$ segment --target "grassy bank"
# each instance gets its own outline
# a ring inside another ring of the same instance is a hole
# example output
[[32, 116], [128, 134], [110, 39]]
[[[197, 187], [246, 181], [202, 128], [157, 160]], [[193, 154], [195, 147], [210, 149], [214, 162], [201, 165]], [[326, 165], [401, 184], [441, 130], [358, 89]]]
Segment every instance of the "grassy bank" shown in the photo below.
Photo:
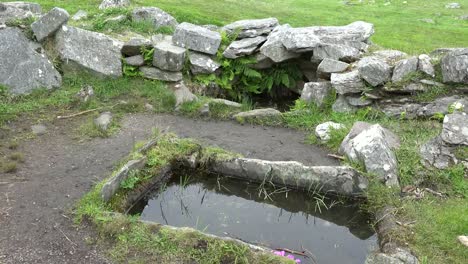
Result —
[[[136, 0], [132, 2], [134, 6], [156, 6], [176, 17], [179, 22], [185, 21], [200, 24], [210, 24], [223, 25], [241, 19], [272, 17], [277, 17], [281, 23], [288, 23], [294, 26], [335, 25], [344, 25], [357, 20], [361, 20], [374, 23], [376, 32], [371, 41], [386, 48], [398, 49], [410, 53], [419, 53], [428, 52], [440, 47], [453, 47], [466, 46], [468, 42], [468, 21], [458, 19], [462, 15], [468, 13], [468, 0], [456, 1], [461, 4], [462, 9], [446, 9], [445, 5], [451, 1], [437, 0], [430, 1], [422, 0], [402, 0], [388, 1], [384, 0], [365, 1], [350, 0], [346, 1], [312, 0], [261, 0], [253, 1], [249, 0], [229, 1], [197, 0]], [[101, 0], [85, 0], [81, 1], [63, 0], [37, 0], [46, 10], [56, 6], [67, 9], [72, 15], [81, 8], [91, 13], [98, 13], [98, 6]], [[420, 19], [432, 19], [435, 23], [426, 23]]]

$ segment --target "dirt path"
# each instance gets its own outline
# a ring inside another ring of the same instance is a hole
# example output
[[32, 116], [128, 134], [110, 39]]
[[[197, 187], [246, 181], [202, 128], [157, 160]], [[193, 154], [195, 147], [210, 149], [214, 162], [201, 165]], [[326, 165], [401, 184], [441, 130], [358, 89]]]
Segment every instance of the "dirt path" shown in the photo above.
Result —
[[213, 144], [252, 157], [273, 160], [296, 160], [312, 165], [327, 165], [338, 164], [335, 160], [326, 157], [326, 153], [319, 148], [302, 144], [305, 136], [299, 132], [281, 128], [266, 128], [247, 125], [242, 126], [229, 122], [216, 122], [196, 121], [176, 116], [136, 114], [123, 119], [121, 132], [110, 138], [79, 142], [73, 138], [73, 130], [76, 126], [76, 120], [60, 120], [48, 125], [49, 132], [21, 145], [19, 150], [25, 154], [25, 164], [21, 166], [14, 177], [10, 174], [0, 174], [0, 226], [0, 263], [109, 263], [95, 247], [85, 242], [97, 237], [90, 228], [79, 228], [73, 225], [72, 207], [85, 192], [89, 191], [94, 183], [106, 177], [120, 159], [127, 155], [136, 141], [143, 140], [149, 136], [153, 127], [170, 130], [184, 137], [194, 137], [208, 144]]

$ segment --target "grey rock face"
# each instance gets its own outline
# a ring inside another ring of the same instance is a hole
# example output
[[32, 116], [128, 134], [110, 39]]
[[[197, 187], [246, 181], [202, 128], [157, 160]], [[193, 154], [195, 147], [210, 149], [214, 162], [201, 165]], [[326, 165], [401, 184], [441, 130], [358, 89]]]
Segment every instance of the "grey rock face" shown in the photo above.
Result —
[[209, 165], [209, 170], [213, 172], [228, 175], [242, 179], [258, 182], [262, 182], [267, 180], [277, 184], [285, 185], [297, 189], [312, 189], [320, 185], [321, 190], [325, 192], [330, 192], [351, 197], [360, 197], [364, 196], [364, 192], [368, 186], [368, 180], [351, 168], [344, 166], [306, 166], [301, 163], [293, 161], [269, 161], [254, 159], [237, 158], [230, 160], [216, 160]]
[[[358, 121], [354, 123], [354, 124], [347, 137], [346, 138], [348, 141], [356, 137], [357, 135], [373, 126], [374, 125], [366, 122]], [[389, 130], [387, 129], [382, 127], [383, 132], [384, 136], [384, 139], [389, 147], [392, 149], [398, 149], [400, 146], [400, 141], [398, 136]], [[340, 148], [340, 152], [343, 151], [347, 151], [346, 149], [350, 148], [351, 146], [344, 142], [346, 141], [344, 140]]]
[[345, 94], [358, 93], [365, 89], [365, 85], [363, 81], [361, 79], [357, 70], [353, 70], [353, 71], [345, 73], [332, 73], [331, 76], [331, 84], [338, 94]]
[[154, 46], [153, 65], [163, 70], [172, 71], [181, 71], [183, 68], [185, 60], [185, 55], [186, 49], [170, 44], [172, 43], [162, 42]]
[[397, 248], [391, 253], [380, 253], [372, 254], [368, 256], [365, 262], [365, 264], [419, 264], [419, 262], [417, 258], [413, 255], [406, 249], [398, 248]]
[[328, 44], [329, 45], [320, 46], [314, 49], [313, 54], [313, 60], [322, 60], [326, 58], [348, 62], [353, 62], [359, 59], [361, 52], [357, 49], [353, 47], [344, 45], [340, 45]]
[[445, 116], [443, 123], [443, 129], [441, 135], [442, 140], [448, 144], [457, 145], [463, 145], [468, 146], [468, 115], [465, 113], [455, 113], [453, 114], [449, 114]]
[[436, 99], [434, 102], [429, 103], [422, 107], [417, 110], [417, 116], [422, 117], [433, 117], [436, 113], [440, 113], [447, 114], [449, 109], [453, 105], [459, 105], [463, 106], [460, 110], [468, 114], [468, 98], [464, 96], [458, 96], [454, 96], [444, 97]]
[[100, 129], [100, 130], [107, 131], [112, 121], [113, 116], [112, 115], [110, 112], [103, 112], [105, 113], [101, 113], [94, 121], [94, 125], [95, 123], [96, 127]]
[[316, 104], [317, 106], [321, 107], [323, 104], [327, 96], [331, 93], [332, 89], [330, 82], [310, 82], [305, 84], [301, 94], [301, 99], [309, 103], [312, 102]]
[[411, 57], [411, 58], [398, 61], [394, 69], [392, 78], [392, 82], [397, 82], [401, 81], [409, 74], [417, 71], [418, 65], [418, 58], [416, 57]]
[[148, 67], [144, 66], [146, 67], [140, 67], [140, 70], [145, 78], [156, 80], [166, 81], [171, 82], [177, 82], [182, 80], [183, 76], [181, 72], [175, 72], [165, 71], [158, 69], [154, 67]]
[[354, 106], [350, 105], [348, 101], [344, 95], [338, 95], [337, 99], [336, 100], [332, 106], [332, 109], [334, 112], [347, 113], [355, 112], [358, 109]]
[[6, 23], [12, 21], [19, 19], [23, 19], [40, 15], [41, 11], [41, 6], [35, 3], [19, 2], [8, 2], [4, 3], [0, 3], [0, 24]]
[[431, 58], [427, 55], [426, 54], [422, 54], [417, 58], [419, 59], [418, 64], [418, 70], [423, 72], [433, 77], [435, 77], [435, 71], [433, 66], [431, 62]]
[[178, 24], [175, 18], [170, 15], [164, 11], [156, 7], [141, 7], [139, 8], [135, 8], [132, 13], [132, 21], [149, 21], [153, 24], [156, 29], [162, 27], [176, 27]]
[[120, 187], [121, 183], [126, 180], [130, 172], [131, 171], [141, 169], [145, 166], [146, 162], [146, 158], [142, 158], [137, 160], [131, 160], [124, 165], [113, 177], [106, 182], [101, 190], [101, 197], [104, 202], [108, 202], [112, 197], [116, 193]]
[[37, 124], [39, 125], [35, 125], [31, 126], [31, 130], [33, 134], [38, 135], [43, 135], [47, 133], [47, 129], [46, 126], [45, 126], [41, 124]]
[[235, 41], [230, 44], [223, 53], [223, 56], [227, 58], [233, 59], [247, 55], [251, 55], [253, 53], [257, 50], [259, 46], [265, 42], [267, 38], [262, 36], [256, 36], [258, 37], [250, 38], [245, 38], [241, 40]]
[[262, 35], [266, 35], [270, 33], [273, 29], [279, 25], [277, 18], [266, 18], [264, 19], [240, 20], [225, 26], [223, 29], [229, 32], [234, 32], [239, 31], [238, 36], [239, 39], [256, 37]]
[[381, 85], [390, 80], [391, 74], [391, 67], [384, 61], [376, 57], [364, 57], [358, 62], [357, 67], [360, 76], [371, 85], [375, 87]]
[[136, 55], [134, 56], [133, 56], [125, 58], [124, 59], [126, 63], [127, 64], [131, 66], [143, 66], [145, 64], [144, 59], [142, 55]]
[[416, 92], [423, 92], [426, 90], [426, 86], [422, 83], [418, 82], [416, 83], [412, 82], [412, 83], [405, 84], [402, 86], [384, 86], [384, 91], [390, 92], [403, 93], [412, 94]]
[[215, 72], [220, 66], [220, 64], [215, 61], [209, 56], [199, 53], [194, 52], [190, 52], [189, 54], [189, 58], [191, 66], [191, 72], [194, 74], [209, 74]]
[[395, 154], [393, 152], [389, 143], [385, 130], [378, 124], [369, 127], [356, 134], [353, 129], [343, 141], [340, 149], [340, 153], [346, 155], [350, 160], [365, 165], [366, 171], [375, 175], [388, 186], [399, 186], [398, 173], [398, 166]]
[[126, 7], [130, 5], [130, 1], [128, 0], [103, 0], [99, 6], [99, 9], [116, 8], [121, 8]]
[[324, 58], [320, 63], [317, 69], [317, 73], [319, 77], [326, 79], [329, 79], [332, 73], [341, 73], [347, 70], [349, 66], [349, 64], [344, 62], [327, 58]]
[[64, 24], [68, 21], [69, 15], [67, 11], [61, 8], [55, 7], [46, 14], [36, 21], [31, 24], [31, 28], [37, 40], [40, 42], [54, 33]]
[[212, 31], [200, 26], [184, 22], [176, 27], [175, 32], [173, 36], [173, 42], [176, 46], [187, 48], [191, 50], [197, 51], [208, 54], [213, 55], [217, 52], [221, 42], [221, 35], [217, 32]]
[[123, 43], [113, 39], [103, 34], [68, 26], [63, 26], [56, 34], [56, 48], [61, 58], [64, 62], [64, 66], [70, 70], [83, 69], [101, 76], [118, 77], [122, 76], [121, 50]]
[[349, 96], [345, 96], [347, 101], [352, 106], [360, 107], [367, 106], [372, 104], [372, 100], [367, 99], [360, 95], [347, 95]]
[[279, 26], [274, 29], [267, 38], [267, 40], [260, 49], [260, 53], [265, 56], [271, 59], [273, 62], [278, 63], [292, 58], [296, 58], [301, 55], [287, 50], [284, 46], [281, 40], [282, 36], [290, 27], [287, 23], [286, 25]]
[[380, 58], [384, 60], [391, 65], [392, 65], [398, 61], [408, 56], [406, 53], [396, 50], [381, 50], [373, 52], [373, 56], [379, 57]]
[[198, 98], [187, 88], [183, 82], [176, 84], [174, 93], [176, 100], [176, 108], [180, 106], [181, 104], [198, 100]]
[[257, 63], [253, 64], [251, 67], [255, 69], [266, 69], [271, 68], [274, 64], [274, 62], [272, 60], [261, 53], [257, 53], [255, 56]]
[[444, 56], [441, 61], [441, 65], [443, 78], [443, 83], [461, 83], [468, 84], [468, 48], [453, 51]]
[[142, 38], [131, 38], [131, 39], [123, 44], [121, 51], [122, 54], [128, 56], [133, 56], [141, 54], [141, 48], [144, 47], [148, 48], [148, 49], [152, 48], [152, 43], [150, 40]]
[[442, 140], [440, 136], [438, 136], [425, 144], [421, 146], [420, 150], [421, 158], [421, 162], [425, 167], [430, 168], [445, 169], [449, 167], [458, 163], [458, 161], [453, 153], [453, 147], [449, 146]]
[[62, 78], [60, 74], [54, 67], [44, 54], [37, 53], [32, 47], [31, 41], [26, 38], [22, 31], [16, 28], [8, 28], [0, 30], [0, 62], [0, 84], [9, 88], [9, 92], [16, 94], [21, 94], [30, 93], [33, 89], [44, 88], [50, 89], [60, 87]]
[[343, 129], [346, 127], [342, 124], [329, 121], [318, 125], [316, 126], [315, 133], [316, 137], [320, 139], [323, 142], [327, 142], [329, 139], [330, 141], [330, 135], [332, 130], [338, 130]]
[[80, 10], [78, 11], [73, 15], [71, 19], [74, 21], [78, 21], [83, 19], [87, 17], [88, 15], [88, 13], [87, 12], [83, 10]]

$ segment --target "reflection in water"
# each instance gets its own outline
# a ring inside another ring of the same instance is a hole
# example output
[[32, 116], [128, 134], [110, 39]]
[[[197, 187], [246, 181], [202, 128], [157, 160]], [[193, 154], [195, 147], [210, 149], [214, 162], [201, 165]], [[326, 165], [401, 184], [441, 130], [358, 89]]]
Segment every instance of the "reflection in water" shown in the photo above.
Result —
[[[272, 248], [286, 248], [300, 251], [304, 248], [312, 252], [315, 256], [319, 264], [352, 263], [363, 263], [367, 254], [376, 247], [376, 238], [373, 231], [368, 224], [368, 217], [360, 212], [356, 205], [339, 203], [328, 201], [323, 202], [300, 191], [280, 189], [265, 189], [269, 196], [265, 198], [265, 192], [261, 195], [259, 185], [227, 178], [205, 177], [197, 177], [196, 180], [182, 186], [178, 180], [168, 183], [165, 190], [157, 194], [146, 203], [140, 205], [141, 219], [179, 227], [187, 226], [220, 236], [229, 236], [253, 243], [263, 245]], [[302, 258], [305, 263], [309, 263], [307, 259]]]

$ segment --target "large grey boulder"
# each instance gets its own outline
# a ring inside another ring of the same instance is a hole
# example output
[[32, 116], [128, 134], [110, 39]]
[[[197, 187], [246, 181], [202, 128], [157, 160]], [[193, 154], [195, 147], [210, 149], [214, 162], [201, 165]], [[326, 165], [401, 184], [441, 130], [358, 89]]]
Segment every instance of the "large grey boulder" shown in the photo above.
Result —
[[60, 87], [62, 78], [60, 74], [54, 67], [44, 54], [40, 54], [33, 49], [30, 40], [26, 38], [23, 32], [16, 28], [8, 28], [0, 30], [0, 59], [0, 84], [9, 88], [9, 92], [16, 94], [21, 94], [30, 93], [32, 90], [42, 88], [50, 89]]
[[147, 21], [153, 24], [153, 26], [157, 29], [161, 27], [175, 27], [179, 24], [174, 17], [162, 10], [156, 7], [142, 7], [136, 8], [132, 11], [132, 21]]
[[391, 74], [391, 67], [384, 61], [376, 57], [364, 57], [358, 62], [357, 67], [359, 74], [366, 82], [375, 87], [381, 85], [390, 80]]
[[315, 103], [318, 107], [322, 106], [327, 96], [329, 96], [332, 90], [332, 88], [330, 82], [309, 82], [304, 84], [304, 87], [301, 94], [301, 99], [309, 103]]
[[442, 140], [441, 136], [437, 136], [436, 138], [432, 139], [420, 147], [421, 162], [425, 167], [430, 169], [433, 168], [441, 169], [445, 169], [449, 167], [458, 163], [457, 159], [453, 153], [454, 147], [447, 144]]
[[425, 54], [421, 54], [418, 58], [418, 70], [425, 73], [430, 76], [433, 77], [435, 77], [435, 71], [434, 67], [431, 62], [431, 58], [429, 56]]
[[282, 36], [291, 27], [287, 25], [282, 25], [275, 28], [270, 34], [267, 38], [267, 40], [260, 49], [260, 53], [265, 56], [269, 58], [274, 62], [277, 63], [285, 61], [289, 59], [296, 58], [301, 55], [287, 50], [284, 46], [281, 40]]
[[229, 45], [223, 53], [223, 56], [227, 58], [233, 59], [244, 56], [253, 54], [258, 48], [259, 46], [265, 42], [267, 38], [263, 36], [256, 36], [258, 37], [250, 38], [245, 38], [240, 40], [234, 41]]
[[174, 72], [161, 70], [157, 68], [153, 67], [149, 67], [143, 66], [145, 67], [140, 67], [140, 70], [145, 78], [170, 82], [177, 82], [182, 80], [183, 76], [181, 72]]
[[443, 82], [448, 83], [461, 83], [468, 84], [468, 48], [464, 48], [466, 49], [461, 49], [453, 51], [444, 56], [441, 61], [441, 65], [443, 80]]
[[352, 168], [345, 166], [307, 166], [295, 161], [270, 161], [254, 159], [239, 158], [228, 160], [214, 160], [208, 166], [209, 171], [242, 179], [257, 182], [270, 182], [291, 187], [296, 189], [307, 190], [319, 189], [325, 193], [333, 193], [350, 197], [363, 197], [368, 186], [368, 180]]
[[176, 46], [171, 43], [165, 42], [160, 42], [154, 46], [153, 65], [163, 70], [172, 71], [180, 71], [184, 68], [185, 58], [186, 49]]
[[329, 79], [332, 73], [341, 73], [347, 70], [349, 66], [349, 64], [347, 63], [332, 59], [326, 58], [322, 60], [318, 66], [317, 71], [317, 75], [321, 78], [325, 79]]
[[405, 77], [412, 73], [416, 72], [418, 68], [418, 58], [416, 57], [412, 57], [410, 58], [401, 60], [397, 62], [394, 69], [392, 78], [392, 82], [398, 82], [402, 81]]
[[359, 59], [361, 52], [357, 49], [353, 47], [345, 45], [331, 44], [327, 44], [325, 45], [319, 46], [314, 49], [312, 60], [322, 60], [326, 58], [348, 62], [353, 62]]
[[441, 135], [442, 140], [448, 144], [455, 145], [463, 145], [468, 146], [468, 115], [465, 113], [455, 113], [453, 114], [449, 114], [444, 117], [443, 124], [443, 129]]
[[7, 2], [5, 3], [0, 3], [0, 24], [2, 24], [13, 21], [25, 19], [31, 17], [36, 17], [40, 15], [42, 10], [40, 5], [35, 3], [21, 2]]
[[238, 33], [237, 38], [241, 39], [244, 38], [251, 38], [263, 35], [268, 35], [273, 29], [279, 25], [277, 18], [266, 18], [264, 19], [240, 20], [227, 25], [222, 28], [229, 33]]
[[338, 94], [347, 94], [358, 93], [364, 90], [365, 89], [365, 85], [361, 78], [360, 77], [359, 73], [357, 70], [353, 70], [353, 71], [345, 73], [332, 73], [331, 76], [331, 84]]
[[130, 5], [130, 1], [128, 0], [103, 0], [99, 6], [99, 9], [117, 8], [122, 8], [126, 7]]
[[191, 50], [197, 51], [208, 54], [213, 55], [217, 52], [221, 42], [221, 35], [217, 32], [212, 31], [200, 26], [184, 22], [177, 26], [175, 32], [173, 36], [173, 43], [180, 47], [187, 48]]
[[102, 34], [64, 25], [56, 34], [55, 45], [65, 68], [72, 71], [77, 69], [84, 70], [95, 74], [99, 76], [116, 77], [122, 76], [122, 72], [121, 51], [123, 43]]
[[151, 49], [153, 45], [151, 41], [147, 39], [138, 37], [134, 37], [124, 43], [121, 50], [121, 53], [126, 56], [133, 56], [141, 54], [141, 50], [143, 46], [144, 47], [148, 49]]
[[388, 186], [399, 186], [398, 173], [398, 165], [396, 157], [392, 149], [396, 146], [397, 138], [394, 134], [385, 129], [378, 124], [369, 126], [365, 123], [359, 122], [354, 125], [350, 132], [343, 141], [340, 147], [339, 152], [347, 157], [352, 161], [364, 165], [367, 172], [375, 175]]
[[37, 40], [40, 42], [54, 33], [64, 24], [68, 21], [69, 15], [67, 11], [61, 8], [55, 7], [46, 14], [36, 21], [31, 24], [31, 28]]
[[215, 72], [221, 65], [217, 62], [213, 60], [210, 56], [203, 54], [195, 52], [190, 52], [189, 55], [189, 60], [191, 65], [190, 68], [192, 73], [196, 75], [197, 74], [209, 74]]

